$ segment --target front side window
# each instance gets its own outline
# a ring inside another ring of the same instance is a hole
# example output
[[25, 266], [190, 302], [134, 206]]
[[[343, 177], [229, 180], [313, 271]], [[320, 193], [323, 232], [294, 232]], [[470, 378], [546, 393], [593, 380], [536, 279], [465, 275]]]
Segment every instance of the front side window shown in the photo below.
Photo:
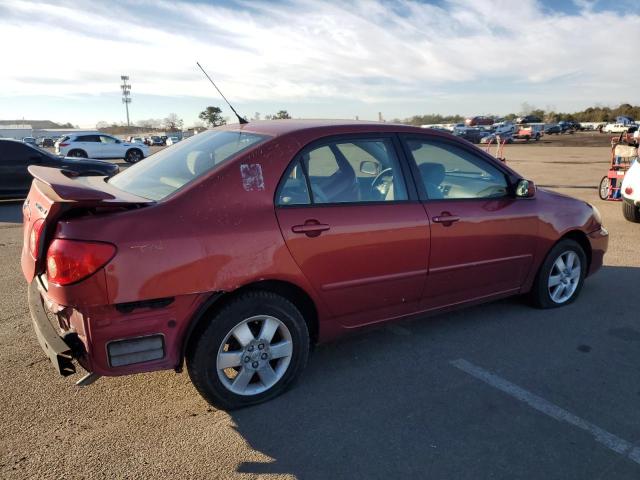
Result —
[[117, 143], [117, 139], [113, 138], [115, 137], [105, 136], [103, 135], [99, 137], [101, 142], [102, 143], [109, 144], [113, 144]]
[[485, 160], [462, 148], [447, 142], [437, 140], [415, 139], [406, 139], [406, 143], [417, 166], [428, 200], [451, 199], [498, 198], [508, 195], [508, 186], [505, 174]]
[[[294, 170], [297, 176], [300, 172], [307, 177], [304, 182], [291, 180], [291, 174], [286, 178], [279, 192], [277, 201], [279, 205], [291, 205], [294, 199], [303, 199], [310, 196], [314, 204], [384, 202], [408, 200], [407, 191], [393, 145], [389, 139], [350, 139], [343, 141], [337, 141], [313, 148], [302, 153]], [[308, 191], [307, 184], [310, 188], [310, 195]]]
[[219, 165], [246, 150], [270, 138], [268, 136], [239, 131], [208, 131], [197, 135], [177, 144], [170, 149], [163, 150], [133, 165], [110, 179], [109, 183], [120, 189], [142, 197], [154, 200], [162, 200], [187, 184], [200, 177]]

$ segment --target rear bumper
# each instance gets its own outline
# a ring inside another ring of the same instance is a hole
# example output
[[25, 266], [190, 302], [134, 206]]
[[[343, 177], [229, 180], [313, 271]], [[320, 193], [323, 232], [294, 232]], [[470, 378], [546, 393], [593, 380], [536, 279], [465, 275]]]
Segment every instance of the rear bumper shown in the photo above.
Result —
[[41, 295], [38, 289], [38, 280], [36, 279], [30, 283], [28, 291], [28, 304], [36, 336], [41, 347], [52, 363], [56, 371], [63, 376], [67, 376], [75, 373], [75, 367], [72, 361], [72, 350], [68, 343], [59, 335], [47, 316]]
[[604, 254], [606, 253], [608, 246], [609, 234], [605, 227], [601, 227], [600, 229], [589, 234], [588, 237], [591, 247], [592, 253], [591, 264], [587, 275], [591, 275], [596, 272], [602, 267]]

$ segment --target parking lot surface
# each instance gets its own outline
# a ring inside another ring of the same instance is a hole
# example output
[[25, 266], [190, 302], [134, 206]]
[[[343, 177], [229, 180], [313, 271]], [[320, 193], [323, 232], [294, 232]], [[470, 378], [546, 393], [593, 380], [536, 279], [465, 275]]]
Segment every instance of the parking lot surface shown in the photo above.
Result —
[[415, 478], [444, 479], [459, 478], [640, 479], [640, 355], [640, 254], [638, 248], [640, 225], [624, 221], [620, 203], [599, 201], [595, 187], [608, 168], [609, 149], [605, 140], [577, 133], [574, 139], [552, 139], [540, 145], [508, 145], [505, 151], [509, 165], [537, 183], [595, 204], [601, 211], [611, 238], [603, 270], [587, 280], [578, 301], [562, 309], [535, 310], [515, 298], [463, 310], [369, 329], [316, 349], [305, 374], [292, 390], [269, 403], [230, 413], [214, 410], [196, 393], [186, 374], [164, 372], [119, 378], [103, 378], [83, 390], [72, 385], [81, 375], [65, 379], [57, 376], [34, 338], [26, 302], [26, 284], [20, 271], [21, 227], [20, 202], [0, 203], [0, 360], [5, 367], [0, 371], [0, 477], [5, 478], [161, 477], [202, 478]]

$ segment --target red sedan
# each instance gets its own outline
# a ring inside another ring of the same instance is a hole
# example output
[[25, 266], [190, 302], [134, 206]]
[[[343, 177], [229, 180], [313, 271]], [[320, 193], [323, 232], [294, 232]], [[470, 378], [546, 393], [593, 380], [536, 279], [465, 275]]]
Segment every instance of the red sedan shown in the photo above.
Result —
[[601, 267], [609, 238], [597, 210], [588, 203], [537, 188], [505, 165], [469, 143], [442, 132], [404, 126], [363, 122], [273, 121], [215, 128], [164, 150], [110, 178], [76, 176], [51, 168], [29, 167], [34, 179], [24, 210], [23, 272], [29, 284], [29, 304], [37, 338], [61, 375], [75, 373], [75, 360], [90, 373], [78, 383], [87, 384], [96, 378], [165, 369], [181, 370], [184, 362], [198, 391], [212, 404], [227, 410], [257, 403], [280, 394], [304, 369], [312, 344], [326, 341], [357, 327], [526, 293], [537, 307], [550, 308], [569, 304], [579, 295], [584, 279]]

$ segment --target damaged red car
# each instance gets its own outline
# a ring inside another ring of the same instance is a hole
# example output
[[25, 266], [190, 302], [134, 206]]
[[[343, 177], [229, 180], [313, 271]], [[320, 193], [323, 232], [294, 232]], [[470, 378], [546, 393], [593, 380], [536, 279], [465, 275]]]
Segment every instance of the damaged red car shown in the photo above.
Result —
[[59, 374], [73, 374], [78, 363], [89, 373], [78, 382], [85, 385], [98, 378], [186, 367], [195, 386], [207, 401], [220, 408], [233, 409], [267, 400], [283, 392], [303, 371], [313, 344], [328, 341], [348, 331], [377, 323], [526, 293], [538, 308], [560, 307], [576, 300], [585, 279], [601, 267], [609, 238], [597, 210], [588, 203], [540, 189], [485, 152], [446, 133], [400, 125], [361, 122], [273, 121], [221, 127], [195, 136], [166, 149], [109, 178], [79, 176], [53, 168], [29, 167], [34, 179], [24, 207], [24, 241], [21, 263], [29, 288], [29, 305], [37, 338]]

